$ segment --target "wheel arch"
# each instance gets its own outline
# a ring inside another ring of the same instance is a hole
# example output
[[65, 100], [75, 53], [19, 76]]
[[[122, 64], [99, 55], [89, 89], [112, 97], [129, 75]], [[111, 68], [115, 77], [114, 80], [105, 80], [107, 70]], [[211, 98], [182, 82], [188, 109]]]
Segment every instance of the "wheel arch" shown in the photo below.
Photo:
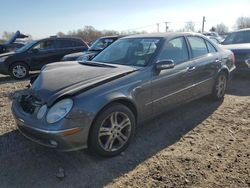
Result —
[[218, 73], [218, 75], [223, 72], [226, 74], [227, 78], [228, 79], [229, 79], [229, 75], [230, 75], [229, 71], [227, 67], [223, 66], [223, 68], [222, 66]]
[[14, 64], [21, 63], [25, 64], [29, 69], [30, 69], [30, 68], [29, 64], [25, 61], [21, 60], [22, 61], [14, 61], [10, 63], [8, 67], [8, 71], [10, 71], [10, 69]]

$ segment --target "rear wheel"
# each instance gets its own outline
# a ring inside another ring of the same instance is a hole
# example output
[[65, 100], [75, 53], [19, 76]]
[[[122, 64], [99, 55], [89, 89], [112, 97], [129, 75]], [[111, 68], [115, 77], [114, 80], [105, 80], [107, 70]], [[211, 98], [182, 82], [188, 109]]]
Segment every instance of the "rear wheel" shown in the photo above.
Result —
[[225, 72], [221, 72], [218, 76], [217, 78], [214, 86], [212, 95], [213, 99], [218, 100], [223, 99], [224, 97], [227, 86], [227, 76]]
[[128, 146], [134, 134], [135, 130], [135, 119], [134, 115], [131, 110], [127, 107], [121, 104], [114, 104], [103, 111], [97, 118], [94, 123], [90, 133], [89, 142], [89, 149], [93, 152], [100, 155], [109, 157], [114, 156], [120, 153], [125, 150]]
[[16, 79], [21, 79], [26, 78], [29, 74], [29, 70], [28, 66], [24, 63], [23, 63], [19, 62], [21, 63], [16, 63], [10, 66], [10, 70], [9, 71], [11, 76]]

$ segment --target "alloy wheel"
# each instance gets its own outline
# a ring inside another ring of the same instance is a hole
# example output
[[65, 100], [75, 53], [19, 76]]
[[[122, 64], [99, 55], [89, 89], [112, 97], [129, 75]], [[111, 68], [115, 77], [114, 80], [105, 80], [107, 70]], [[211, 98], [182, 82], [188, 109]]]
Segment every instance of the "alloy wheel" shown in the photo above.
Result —
[[100, 127], [98, 135], [98, 140], [101, 147], [106, 151], [116, 151], [123, 147], [127, 142], [129, 139], [131, 132], [131, 122], [127, 114], [120, 112], [113, 112], [103, 121]]
[[218, 98], [224, 97], [223, 96], [224, 94], [226, 89], [227, 83], [227, 79], [225, 75], [223, 74], [221, 74], [218, 78], [218, 79], [216, 87], [216, 93]]

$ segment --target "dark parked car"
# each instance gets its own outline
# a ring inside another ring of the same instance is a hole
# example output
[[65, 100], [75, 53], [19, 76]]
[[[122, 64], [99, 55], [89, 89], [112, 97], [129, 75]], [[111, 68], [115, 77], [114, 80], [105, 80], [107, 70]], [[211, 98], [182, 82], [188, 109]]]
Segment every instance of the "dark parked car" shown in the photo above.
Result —
[[19, 32], [21, 31], [17, 31], [8, 41], [3, 44], [0, 44], [0, 54], [8, 52], [14, 51], [24, 46], [26, 44], [24, 43], [18, 42], [14, 42], [17, 40], [15, 39], [21, 39], [29, 37], [23, 34]]
[[239, 73], [250, 73], [250, 28], [248, 29], [244, 29], [234, 32], [230, 33], [225, 39], [222, 43], [222, 45], [225, 47], [223, 48], [229, 49], [233, 52], [235, 56], [236, 72]]
[[190, 33], [168, 33], [166, 34], [138, 35], [119, 39], [100, 53], [90, 62], [63, 62], [47, 65], [42, 71], [31, 87], [13, 100], [12, 110], [18, 127], [21, 133], [30, 139], [43, 145], [63, 151], [70, 151], [88, 147], [94, 152], [104, 156], [113, 156], [118, 154], [128, 146], [134, 134], [136, 126], [180, 104], [208, 95], [218, 100], [223, 98], [230, 74], [235, 69], [232, 51], [222, 49], [200, 34]]
[[85, 60], [90, 60], [108, 46], [118, 39], [125, 36], [108, 36], [99, 38], [90, 46], [89, 50], [84, 52], [74, 53], [66, 55], [62, 58], [62, 61], [66, 61]]
[[34, 41], [13, 52], [1, 54], [0, 57], [0, 74], [10, 75], [16, 79], [21, 79], [27, 77], [30, 71], [36, 70], [40, 70], [46, 64], [55, 62], [60, 61], [63, 56], [70, 53], [75, 52], [83, 51], [88, 49], [88, 45], [82, 40], [77, 38], [65, 38], [51, 37], [45, 39]]

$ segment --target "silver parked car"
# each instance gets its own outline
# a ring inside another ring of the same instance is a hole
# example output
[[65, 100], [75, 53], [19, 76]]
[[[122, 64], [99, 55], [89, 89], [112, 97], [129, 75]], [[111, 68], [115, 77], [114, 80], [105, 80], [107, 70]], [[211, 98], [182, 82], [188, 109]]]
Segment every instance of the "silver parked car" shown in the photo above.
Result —
[[125, 150], [131, 141], [137, 125], [154, 117], [177, 105], [208, 95], [217, 100], [223, 98], [230, 74], [235, 68], [233, 55], [231, 51], [220, 48], [207, 38], [199, 34], [191, 33], [168, 33], [164, 34], [156, 34], [129, 36], [116, 41], [95, 57], [92, 61], [71, 63], [63, 62], [55, 63], [45, 66], [30, 88], [25, 91], [13, 101], [12, 110], [18, 127], [21, 133], [28, 138], [40, 144], [63, 151], [70, 151], [89, 147], [95, 153], [105, 156], [114, 156]]

